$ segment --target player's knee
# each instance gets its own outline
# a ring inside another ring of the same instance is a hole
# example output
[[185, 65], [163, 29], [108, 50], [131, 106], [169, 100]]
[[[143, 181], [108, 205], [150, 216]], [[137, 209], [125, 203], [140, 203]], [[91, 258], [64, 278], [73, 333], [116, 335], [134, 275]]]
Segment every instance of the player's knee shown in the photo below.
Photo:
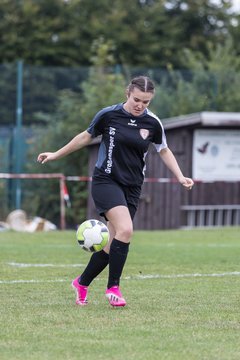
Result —
[[130, 237], [131, 238], [133, 233], [133, 229], [132, 225], [128, 225], [130, 226], [124, 226], [117, 230], [116, 233], [115, 237], [120, 240], [126, 242], [130, 241]]

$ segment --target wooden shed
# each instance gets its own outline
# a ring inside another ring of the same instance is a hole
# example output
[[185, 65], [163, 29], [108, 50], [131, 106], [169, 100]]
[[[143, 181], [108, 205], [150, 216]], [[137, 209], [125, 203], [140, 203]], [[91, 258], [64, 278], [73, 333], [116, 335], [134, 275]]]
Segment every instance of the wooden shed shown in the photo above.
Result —
[[[146, 182], [144, 183], [138, 211], [134, 220], [135, 229], [151, 230], [209, 226], [227, 226], [240, 225], [240, 113], [220, 112], [202, 112], [163, 120], [162, 121], [166, 133], [168, 145], [175, 155], [180, 166], [185, 176], [193, 177], [196, 183], [192, 191], [187, 191], [177, 182], [161, 160], [153, 147], [150, 148], [146, 161], [147, 165], [146, 174]], [[89, 174], [91, 174], [95, 164], [99, 145], [97, 141], [90, 146], [89, 169]], [[98, 218], [91, 196], [89, 197], [88, 210], [88, 218]]]

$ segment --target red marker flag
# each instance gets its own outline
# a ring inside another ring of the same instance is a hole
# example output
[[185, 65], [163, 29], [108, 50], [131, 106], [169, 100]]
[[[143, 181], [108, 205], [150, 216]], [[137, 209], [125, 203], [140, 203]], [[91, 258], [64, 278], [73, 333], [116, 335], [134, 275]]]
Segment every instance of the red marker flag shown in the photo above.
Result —
[[63, 196], [66, 203], [67, 207], [71, 207], [70, 196], [69, 198], [68, 188], [67, 190], [66, 182], [64, 181], [62, 189], [63, 189]]

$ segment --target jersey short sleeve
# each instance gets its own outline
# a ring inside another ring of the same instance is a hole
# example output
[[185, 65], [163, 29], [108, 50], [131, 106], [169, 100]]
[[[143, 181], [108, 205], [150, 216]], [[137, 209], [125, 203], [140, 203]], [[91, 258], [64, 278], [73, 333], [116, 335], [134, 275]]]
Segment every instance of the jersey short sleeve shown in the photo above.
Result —
[[153, 137], [152, 142], [157, 151], [158, 152], [159, 152], [163, 149], [168, 147], [165, 132], [163, 126], [160, 120], [155, 114], [148, 110], [148, 114], [153, 117], [156, 121], [156, 124], [154, 133]]
[[94, 138], [103, 134], [105, 126], [106, 126], [106, 119], [104, 115], [115, 108], [116, 105], [112, 105], [114, 106], [111, 106], [104, 108], [101, 110], [95, 115], [88, 128], [87, 127], [87, 132], [90, 133], [92, 138]]

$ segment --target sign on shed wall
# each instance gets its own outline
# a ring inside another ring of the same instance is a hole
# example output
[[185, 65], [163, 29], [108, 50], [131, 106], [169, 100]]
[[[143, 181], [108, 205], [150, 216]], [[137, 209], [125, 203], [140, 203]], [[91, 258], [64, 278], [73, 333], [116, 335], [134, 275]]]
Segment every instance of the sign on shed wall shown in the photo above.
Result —
[[240, 130], [217, 130], [199, 129], [194, 131], [193, 144], [193, 178], [198, 180], [207, 181], [240, 181]]

